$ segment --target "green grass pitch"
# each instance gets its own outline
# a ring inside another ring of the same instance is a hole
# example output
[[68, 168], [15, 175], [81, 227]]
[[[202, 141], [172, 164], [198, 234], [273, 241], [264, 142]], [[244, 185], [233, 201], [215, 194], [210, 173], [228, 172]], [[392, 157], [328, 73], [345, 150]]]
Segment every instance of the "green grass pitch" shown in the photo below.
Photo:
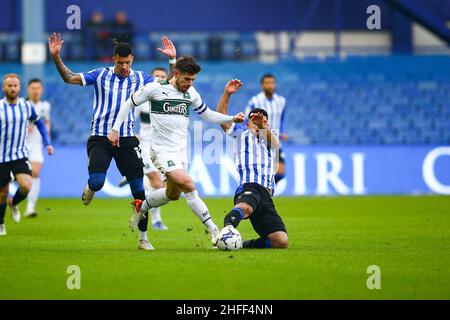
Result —
[[[275, 203], [287, 226], [290, 239], [290, 248], [286, 250], [243, 250], [235, 252], [221, 252], [210, 248], [209, 239], [200, 223], [189, 210], [183, 199], [162, 209], [163, 217], [170, 230], [149, 233], [156, 250], [152, 252], [137, 251], [137, 234], [128, 231], [129, 199], [95, 199], [89, 207], [83, 207], [78, 199], [42, 199], [39, 204], [40, 217], [33, 219], [23, 219], [17, 226], [12, 222], [8, 211], [6, 218], [8, 236], [0, 238], [0, 299], [263, 299], [450, 299], [450, 197], [352, 197], [276, 198]], [[217, 223], [222, 223], [224, 212], [230, 210], [232, 199], [205, 199]], [[81, 290], [68, 290], [65, 283], [69, 276], [66, 272], [68, 265], [78, 265], [81, 271]], [[381, 290], [370, 290], [366, 287], [367, 269], [371, 265], [379, 265], [381, 272]], [[248, 221], [243, 221], [239, 228], [245, 240], [255, 236]]]

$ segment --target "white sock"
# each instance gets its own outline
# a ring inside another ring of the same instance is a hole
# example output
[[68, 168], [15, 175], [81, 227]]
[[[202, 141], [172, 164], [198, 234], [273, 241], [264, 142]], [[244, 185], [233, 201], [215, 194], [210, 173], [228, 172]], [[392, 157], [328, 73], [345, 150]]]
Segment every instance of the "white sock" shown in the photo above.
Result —
[[170, 200], [166, 195], [166, 188], [162, 188], [154, 191], [148, 194], [146, 201], [143, 202], [141, 211], [147, 212], [150, 208], [152, 208], [160, 207], [170, 202]]
[[139, 238], [140, 242], [142, 240], [148, 240], [147, 235], [147, 231], [139, 231]]
[[157, 208], [151, 208], [150, 210], [151, 212], [152, 224], [155, 224], [157, 222], [162, 222], [161, 214], [161, 210], [160, 207], [155, 207]]
[[206, 226], [209, 232], [212, 233], [217, 227], [213, 221], [206, 205], [203, 201], [198, 195], [198, 194], [197, 190], [185, 194], [186, 200], [188, 205], [191, 209], [205, 226]]
[[40, 187], [41, 181], [39, 177], [37, 178], [32, 178], [32, 186], [28, 194], [27, 199], [27, 208], [34, 209], [38, 200], [40, 189]]

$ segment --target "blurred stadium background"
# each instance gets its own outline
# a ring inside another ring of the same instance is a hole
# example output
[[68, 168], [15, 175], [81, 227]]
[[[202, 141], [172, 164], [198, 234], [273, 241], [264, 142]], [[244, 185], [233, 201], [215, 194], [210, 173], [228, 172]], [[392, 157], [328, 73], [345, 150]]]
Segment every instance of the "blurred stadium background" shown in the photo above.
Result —
[[[166, 34], [174, 41], [179, 55], [192, 54], [199, 60], [203, 68], [196, 85], [206, 104], [214, 107], [227, 80], [236, 77], [245, 81], [245, 88], [232, 98], [231, 112], [243, 111], [250, 97], [259, 92], [259, 77], [268, 71], [277, 77], [277, 91], [287, 99], [286, 130], [290, 140], [283, 145], [287, 155], [287, 178], [280, 184], [278, 193], [284, 195], [353, 194], [450, 194], [450, 17], [450, 0], [377, 1], [355, 0], [280, 0], [214, 1], [200, 0], [163, 2], [140, 0], [125, 1], [51, 0], [1, 0], [2, 14], [0, 21], [0, 74], [15, 72], [23, 75], [23, 96], [27, 79], [38, 76], [45, 81], [45, 98], [52, 104], [52, 136], [58, 152], [44, 165], [41, 193], [43, 197], [79, 197], [87, 179], [85, 143], [89, 134], [93, 89], [66, 85], [60, 78], [48, 55], [46, 40], [50, 32], [61, 32], [65, 41], [62, 56], [73, 71], [80, 72], [111, 64], [112, 36], [134, 43], [136, 59], [133, 69], [149, 71], [156, 66], [167, 66], [167, 61], [155, 50], [160, 44], [161, 35]], [[221, 163], [205, 166], [199, 154], [193, 153], [191, 171], [203, 195], [213, 196], [233, 195], [236, 185], [229, 153]], [[119, 176], [112, 165], [102, 196], [128, 196], [128, 188], [115, 188]], [[381, 30], [369, 30], [366, 23], [371, 14], [366, 11], [371, 4], [380, 7]], [[81, 30], [68, 30], [67, 20], [73, 12], [67, 9], [74, 3], [81, 9]], [[193, 144], [203, 144], [202, 138], [196, 135]]]

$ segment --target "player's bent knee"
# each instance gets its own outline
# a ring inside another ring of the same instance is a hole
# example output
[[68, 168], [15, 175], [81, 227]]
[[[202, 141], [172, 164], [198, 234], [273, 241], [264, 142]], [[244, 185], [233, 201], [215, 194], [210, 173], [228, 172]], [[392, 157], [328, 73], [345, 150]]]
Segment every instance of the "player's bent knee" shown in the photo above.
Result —
[[171, 201], [175, 201], [179, 199], [181, 196], [181, 191], [175, 190], [169, 190], [171, 191], [166, 191], [166, 194], [167, 198], [171, 200]]
[[184, 193], [188, 193], [192, 192], [196, 190], [196, 187], [194, 181], [188, 176], [186, 176], [183, 181], [179, 184], [180, 187]]
[[25, 182], [20, 185], [19, 184], [19, 189], [21, 193], [25, 195], [28, 194], [31, 189], [32, 183], [30, 182]]
[[271, 235], [270, 238], [271, 244], [273, 248], [288, 248], [289, 242], [287, 233], [283, 232], [279, 231], [281, 232], [276, 232], [276, 233]]

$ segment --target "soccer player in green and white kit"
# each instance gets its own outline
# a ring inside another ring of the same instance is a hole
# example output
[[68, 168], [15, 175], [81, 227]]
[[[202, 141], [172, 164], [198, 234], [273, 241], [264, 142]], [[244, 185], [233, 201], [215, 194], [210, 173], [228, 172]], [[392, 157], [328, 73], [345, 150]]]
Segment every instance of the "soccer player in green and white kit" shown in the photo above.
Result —
[[113, 146], [120, 144], [118, 131], [131, 109], [147, 101], [151, 101], [151, 115], [152, 131], [151, 158], [156, 167], [166, 176], [166, 187], [156, 190], [149, 194], [145, 201], [135, 201], [134, 212], [131, 222], [131, 230], [135, 228], [141, 218], [147, 213], [150, 208], [163, 206], [171, 201], [178, 200], [183, 192], [188, 205], [212, 235], [212, 241], [215, 245], [220, 230], [213, 221], [206, 205], [198, 195], [195, 184], [187, 172], [187, 140], [189, 121], [189, 111], [191, 107], [205, 121], [220, 124], [242, 123], [245, 118], [243, 112], [233, 116], [224, 115], [209, 109], [202, 101], [201, 97], [192, 85], [201, 69], [192, 56], [183, 56], [177, 60], [175, 65], [174, 76], [169, 82], [162, 83], [158, 82], [146, 85], [131, 96], [121, 107], [116, 120], [108, 137]]

